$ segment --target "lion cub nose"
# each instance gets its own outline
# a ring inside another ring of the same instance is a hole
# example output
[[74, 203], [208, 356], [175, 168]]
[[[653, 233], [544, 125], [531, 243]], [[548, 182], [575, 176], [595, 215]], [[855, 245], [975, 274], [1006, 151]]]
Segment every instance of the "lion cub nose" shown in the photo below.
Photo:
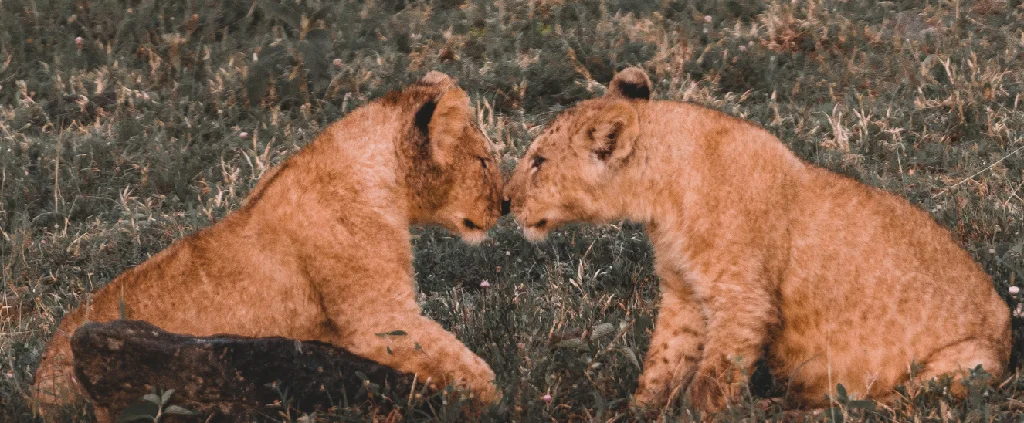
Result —
[[511, 203], [509, 199], [505, 198], [504, 198], [501, 203], [501, 215], [503, 216], [509, 214], [510, 212]]

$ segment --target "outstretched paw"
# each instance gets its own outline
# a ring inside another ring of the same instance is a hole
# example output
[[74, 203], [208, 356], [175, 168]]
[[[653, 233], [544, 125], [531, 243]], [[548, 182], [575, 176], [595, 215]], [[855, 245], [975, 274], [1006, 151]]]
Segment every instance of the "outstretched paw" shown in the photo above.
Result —
[[709, 413], [714, 413], [722, 410], [737, 397], [740, 391], [741, 385], [738, 379], [727, 375], [723, 376], [721, 372], [714, 370], [697, 373], [686, 391], [686, 397], [691, 407]]
[[665, 378], [650, 377], [645, 375], [641, 377], [638, 388], [631, 401], [633, 407], [645, 409], [659, 409], [665, 406], [669, 400], [670, 390], [669, 381]]
[[488, 405], [496, 403], [500, 401], [502, 396], [495, 383], [495, 376], [493, 372], [482, 360], [478, 360], [479, 362], [476, 371], [460, 384], [466, 387], [472, 393], [474, 400], [483, 404]]

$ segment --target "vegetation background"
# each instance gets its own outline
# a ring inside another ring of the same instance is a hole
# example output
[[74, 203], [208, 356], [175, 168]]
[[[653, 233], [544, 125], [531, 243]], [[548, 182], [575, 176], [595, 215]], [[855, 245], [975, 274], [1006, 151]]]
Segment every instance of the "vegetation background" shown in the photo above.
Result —
[[[33, 421], [26, 395], [43, 346], [66, 310], [121, 272], [236, 208], [261, 174], [311, 140], [326, 125], [364, 103], [436, 69], [453, 75], [472, 96], [481, 127], [495, 143], [508, 171], [532, 139], [557, 112], [579, 100], [600, 95], [615, 70], [640, 64], [651, 74], [657, 98], [694, 102], [754, 121], [775, 134], [803, 159], [905, 197], [930, 213], [982, 264], [1015, 312], [1013, 369], [1020, 369], [1022, 295], [1008, 288], [1024, 283], [1024, 8], [1020, 0], [794, 1], [460, 0], [404, 1], [259, 0], [255, 2], [182, 0], [0, 0], [0, 293], [0, 421]], [[638, 225], [571, 226], [538, 245], [526, 243], [507, 217], [482, 247], [468, 247], [440, 229], [415, 229], [416, 268], [425, 312], [451, 330], [493, 366], [506, 399], [488, 417], [500, 421], [629, 421], [637, 418], [628, 408], [655, 315], [657, 284], [651, 270], [652, 251]], [[836, 399], [836, 413], [785, 413], [785, 382], [758, 377], [743, 402], [725, 413], [724, 420], [822, 420], [1009, 421], [1024, 416], [1024, 379], [1017, 370], [991, 388], [975, 387], [966, 401], [952, 401], [940, 385], [905, 387], [903, 400], [887, 406]], [[362, 411], [327, 410], [308, 420], [370, 421]], [[447, 420], [449, 415], [419, 411], [406, 413], [407, 420]], [[683, 404], [666, 412], [667, 420], [696, 418]], [[304, 417], [286, 409], [271, 419], [290, 420]], [[88, 408], [72, 412], [86, 420]]]

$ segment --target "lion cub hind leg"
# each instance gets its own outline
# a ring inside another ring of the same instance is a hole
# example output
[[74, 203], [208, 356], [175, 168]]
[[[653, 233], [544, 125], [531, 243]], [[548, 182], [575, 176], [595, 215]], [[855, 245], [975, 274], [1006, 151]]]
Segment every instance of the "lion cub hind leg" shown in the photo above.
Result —
[[34, 401], [34, 406], [44, 416], [55, 413], [61, 406], [88, 398], [84, 390], [74, 377], [73, 354], [71, 348], [70, 339], [74, 331], [85, 320], [85, 307], [79, 307], [64, 317], [50, 341], [37, 369], [35, 375], [35, 380], [31, 389]]
[[346, 332], [340, 345], [354, 353], [407, 373], [416, 375], [417, 380], [428, 381], [438, 387], [453, 384], [470, 390], [476, 399], [485, 404], [493, 403], [501, 399], [494, 383], [495, 377], [487, 363], [462, 344], [455, 336], [427, 317], [408, 313], [393, 313], [375, 316], [372, 323]]
[[967, 389], [963, 383], [963, 379], [970, 375], [970, 371], [979, 365], [997, 380], [1004, 374], [1006, 365], [1001, 349], [990, 341], [982, 339], [968, 339], [948, 346], [938, 350], [925, 360], [923, 370], [914, 378], [919, 381], [925, 381], [945, 375], [951, 376], [953, 380], [950, 390], [954, 397], [963, 399], [967, 394]]
[[702, 354], [706, 325], [700, 313], [699, 307], [693, 300], [691, 291], [683, 286], [670, 286], [662, 276], [664, 289], [653, 336], [644, 364], [644, 368], [634, 400], [636, 406], [649, 408], [666, 406], [681, 393], [692, 377]]

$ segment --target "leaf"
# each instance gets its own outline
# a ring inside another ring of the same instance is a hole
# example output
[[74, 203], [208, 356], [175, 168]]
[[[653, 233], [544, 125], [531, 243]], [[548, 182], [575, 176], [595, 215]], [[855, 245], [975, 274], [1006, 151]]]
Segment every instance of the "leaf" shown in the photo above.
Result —
[[315, 22], [319, 20], [325, 20], [334, 15], [334, 9], [329, 6], [325, 6], [313, 13], [310, 17], [310, 22]]
[[285, 59], [289, 57], [289, 52], [287, 48], [279, 43], [275, 45], [270, 45], [260, 50], [259, 56], [259, 63], [265, 63], [271, 70]]
[[152, 393], [150, 394], [146, 394], [143, 396], [143, 400], [147, 401], [154, 404], [159, 405], [161, 404], [161, 401], [160, 396]]
[[591, 336], [591, 340], [596, 340], [612, 334], [615, 332], [615, 328], [613, 324], [605, 322], [598, 325], [593, 329]]
[[329, 70], [330, 64], [329, 59], [325, 52], [326, 49], [318, 46], [318, 44], [308, 39], [297, 43], [297, 49], [302, 57], [303, 65], [306, 72], [314, 81], [325, 76]]
[[293, 29], [299, 29], [301, 22], [301, 14], [293, 8], [289, 7], [284, 4], [275, 2], [271, 0], [265, 0], [260, 2], [260, 8], [267, 12], [270, 15], [282, 21], [287, 24]]
[[608, 411], [609, 405], [607, 401], [603, 397], [597, 389], [591, 392], [596, 410], [596, 416], [595, 420], [600, 420], [603, 415]]
[[837, 384], [836, 387], [837, 397], [837, 401], [842, 404], [847, 403], [849, 399], [845, 387], [841, 384]]
[[308, 41], [320, 50], [329, 50], [331, 43], [330, 33], [326, 30], [317, 28], [308, 31], [303, 39]]
[[635, 326], [636, 330], [640, 333], [644, 333], [648, 329], [653, 328], [654, 324], [653, 320], [649, 316], [641, 315], [636, 318], [636, 322]]
[[638, 369], [642, 368], [641, 367], [637, 357], [633, 351], [629, 348], [625, 346], [621, 346], [619, 349], [626, 357], [628, 361], [632, 364]]
[[162, 412], [165, 414], [179, 415], [188, 416], [196, 414], [189, 410], [177, 405], [170, 405]]
[[832, 407], [824, 411], [824, 414], [829, 421], [835, 423], [840, 423], [844, 422], [843, 411], [840, 407]]
[[248, 97], [250, 105], [256, 106], [261, 101], [267, 90], [268, 81], [270, 74], [267, 64], [261, 61], [256, 63], [250, 68], [248, 77], [246, 81], [246, 93]]
[[141, 420], [150, 421], [154, 420], [159, 411], [159, 406], [155, 403], [147, 401], [140, 401], [124, 408], [120, 413], [118, 419], [119, 423], [140, 421]]
[[288, 49], [281, 45], [270, 45], [259, 50], [258, 59], [250, 68], [246, 83], [246, 91], [251, 105], [256, 105], [261, 101], [267, 90], [268, 84], [275, 82], [273, 77], [276, 67], [284, 60], [289, 58]]
[[160, 404], [162, 405], [167, 404], [170, 398], [173, 394], [174, 393], [174, 389], [168, 389], [162, 393], [162, 395], [160, 399]]
[[559, 342], [554, 345], [554, 348], [567, 348], [580, 349], [586, 346], [583, 340], [576, 338], [572, 338], [570, 339], [566, 339]]

